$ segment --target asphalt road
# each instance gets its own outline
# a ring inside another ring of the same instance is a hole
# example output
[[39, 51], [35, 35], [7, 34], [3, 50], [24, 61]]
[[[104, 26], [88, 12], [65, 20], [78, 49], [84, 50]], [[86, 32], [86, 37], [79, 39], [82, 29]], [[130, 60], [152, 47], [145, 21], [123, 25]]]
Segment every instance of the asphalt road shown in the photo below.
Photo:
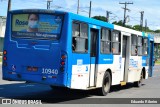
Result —
[[[102, 100], [102, 98], [147, 98], [160, 98], [160, 66], [155, 66], [155, 69], [153, 77], [151, 77], [148, 79], [143, 81], [143, 85], [139, 88], [133, 87], [133, 84], [129, 84], [126, 86], [121, 87], [119, 86], [114, 86], [111, 88], [111, 92], [106, 96], [99, 96], [96, 92], [98, 91], [94, 90], [85, 91], [79, 90], [55, 90], [50, 88], [49, 86], [41, 84], [33, 83], [18, 82], [4, 81], [1, 76], [2, 75], [1, 68], [1, 64], [0, 66], [0, 98], [4, 98], [11, 99], [9, 98], [20, 99], [37, 99], [42, 100], [42, 103], [52, 104], [59, 103], [65, 104], [80, 103], [80, 104], [83, 103], [89, 102], [91, 98], [94, 98], [94, 102], [95, 104], [97, 100], [97, 103]], [[92, 99], [92, 101], [91, 104], [93, 101]]]

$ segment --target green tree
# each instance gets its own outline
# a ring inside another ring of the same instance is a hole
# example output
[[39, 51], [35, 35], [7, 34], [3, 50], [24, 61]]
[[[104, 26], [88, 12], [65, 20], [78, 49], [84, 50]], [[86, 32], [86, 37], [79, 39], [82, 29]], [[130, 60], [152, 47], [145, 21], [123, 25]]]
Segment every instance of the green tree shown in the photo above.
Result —
[[160, 33], [160, 29], [156, 30], [153, 32], [157, 33]]
[[135, 25], [134, 24], [133, 29], [139, 31], [140, 29], [140, 25]]
[[102, 21], [106, 22], [106, 17], [102, 16], [96, 16], [92, 17], [92, 18]]
[[[123, 26], [123, 21], [121, 19], [120, 21], [116, 22], [118, 21], [115, 21], [111, 24], [120, 25], [118, 26]], [[134, 28], [130, 25], [125, 25], [124, 27], [132, 29]]]
[[[155, 32], [153, 30], [149, 29], [149, 27], [144, 28], [146, 27], [142, 27], [142, 31], [151, 32]], [[133, 28], [135, 30], [140, 31], [140, 25], [134, 25]]]
[[[132, 29], [139, 31], [140, 31], [140, 25], [135, 25], [133, 26], [129, 25], [125, 25], [124, 27]], [[144, 26], [142, 29], [142, 31], [151, 32], [160, 33], [160, 29], [154, 31], [152, 30], [148, 27], [147, 26], [146, 30]], [[106, 22], [106, 17], [102, 16], [96, 16], [92, 17], [92, 18], [102, 21]], [[111, 24], [120, 25], [118, 26], [123, 26], [123, 21], [121, 20], [119, 21], [115, 21]]]
[[115, 21], [111, 24], [120, 25], [118, 26], [123, 26], [123, 21], [121, 19], [120, 21], [116, 22], [118, 21]]

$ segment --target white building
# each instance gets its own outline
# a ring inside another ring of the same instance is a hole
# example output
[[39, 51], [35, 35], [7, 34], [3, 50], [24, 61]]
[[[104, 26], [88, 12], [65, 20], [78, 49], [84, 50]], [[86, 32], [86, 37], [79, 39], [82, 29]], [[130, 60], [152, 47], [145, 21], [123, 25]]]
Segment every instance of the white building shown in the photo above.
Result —
[[155, 45], [154, 50], [155, 58], [158, 59], [160, 58], [160, 33], [150, 33], [152, 32], [148, 33], [154, 36], [154, 47]]
[[3, 44], [5, 32], [6, 24], [6, 17], [0, 16], [0, 52], [2, 52], [3, 48]]
[[154, 43], [158, 43], [159, 45], [160, 41], [160, 33], [150, 33], [148, 34], [154, 35]]
[[6, 24], [6, 17], [0, 16], [0, 37], [4, 37]]

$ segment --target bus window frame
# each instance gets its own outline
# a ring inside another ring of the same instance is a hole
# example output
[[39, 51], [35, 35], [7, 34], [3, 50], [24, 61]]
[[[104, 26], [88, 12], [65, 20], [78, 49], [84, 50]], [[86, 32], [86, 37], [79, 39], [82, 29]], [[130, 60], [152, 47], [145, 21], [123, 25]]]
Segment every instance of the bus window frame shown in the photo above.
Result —
[[[138, 36], [135, 34], [131, 34], [131, 56], [138, 56], [138, 51], [137, 46], [138, 46], [138, 42], [137, 39], [138, 41]], [[136, 45], [133, 45], [132, 42], [132, 36], [136, 36]], [[136, 46], [137, 52], [137, 53], [133, 54], [132, 53], [132, 46]]]
[[[138, 35], [137, 38], [137, 54], [138, 56], [143, 56], [143, 38], [142, 36]], [[138, 52], [138, 47], [141, 47], [142, 47], [142, 54], [140, 55]], [[142, 45], [140, 46], [138, 44], [138, 38], [141, 37], [142, 41], [141, 40]]]
[[[149, 52], [148, 49], [149, 51], [149, 47], [148, 43], [149, 45], [149, 41], [147, 37], [143, 37], [142, 40], [143, 41], [142, 44], [143, 49], [144, 49], [144, 39], [147, 39], [147, 47], [148, 45], [147, 50], [147, 54], [144, 54], [142, 53], [143, 56], [148, 56]], [[143, 51], [144, 50], [142, 50], [142, 51]]]
[[[31, 40], [44, 40], [55, 41], [59, 41], [62, 35], [62, 31], [64, 26], [65, 14], [61, 14], [60, 12], [60, 14], [50, 13], [36, 12], [22, 12], [20, 13], [12, 13], [11, 16], [11, 32], [10, 30], [11, 34], [11, 39], [14, 39], [12, 40], [17, 39]], [[12, 23], [13, 25], [12, 21], [13, 15], [19, 15], [20, 14], [43, 14], [48, 15], [59, 16], [57, 15], [62, 16], [62, 22], [61, 29], [59, 35], [60, 36], [56, 39], [46, 38], [37, 38], [33, 37], [35, 38], [25, 37], [20, 37], [12, 36], [12, 31], [13, 33], [12, 28], [13, 30], [13, 26]]]
[[111, 54], [112, 52], [112, 42], [111, 37], [112, 39], [112, 33], [111, 29], [103, 27], [101, 29], [100, 38], [102, 37], [102, 30], [105, 29], [103, 30], [108, 30], [110, 34], [109, 33], [110, 39], [111, 40], [105, 41], [102, 42], [110, 42], [110, 50], [109, 48], [110, 52], [107, 53], [101, 52], [101, 47], [102, 49], [101, 45], [102, 39], [100, 39], [100, 51], [101, 54]]
[[[122, 45], [121, 40], [121, 31], [116, 30], [112, 30], [111, 35], [111, 53], [114, 55], [121, 55], [121, 43]], [[113, 50], [113, 43], [119, 43], [119, 53], [114, 53]], [[113, 41], [112, 36], [113, 38], [113, 34], [114, 32], [118, 32], [119, 34], [119, 42], [117, 42]]]
[[[88, 54], [89, 50], [88, 52], [89, 46], [89, 25], [87, 23], [76, 20], [73, 20], [72, 23], [71, 27], [72, 25], [71, 32], [71, 36], [72, 34], [71, 39], [71, 47], [72, 53], [86, 54]], [[86, 38], [80, 36], [81, 30], [81, 24], [86, 24], [87, 26], [87, 49], [88, 47], [87, 51], [73, 51], [73, 46], [72, 48], [73, 41], [73, 37], [75, 37], [77, 36], [73, 36], [72, 32], [73, 30], [73, 25], [74, 23], [79, 24], [79, 37], [77, 38], [81, 38], [86, 39]]]

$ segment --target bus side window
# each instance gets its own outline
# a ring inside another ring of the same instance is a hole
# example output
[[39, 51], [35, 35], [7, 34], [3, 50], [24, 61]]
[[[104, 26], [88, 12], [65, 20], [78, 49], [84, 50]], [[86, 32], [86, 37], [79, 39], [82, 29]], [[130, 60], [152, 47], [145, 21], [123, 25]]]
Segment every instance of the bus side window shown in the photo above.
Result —
[[80, 25], [77, 23], [73, 23], [72, 28], [72, 37], [73, 35], [72, 42], [72, 50], [75, 51], [76, 47], [76, 38], [79, 37], [80, 33], [79, 29], [80, 31]]
[[137, 45], [137, 35], [133, 35], [132, 33], [131, 40], [132, 41], [131, 48], [131, 52], [132, 56], [136, 56], [138, 52]]
[[112, 36], [112, 53], [115, 54], [120, 54], [120, 41], [121, 35], [120, 37], [120, 32], [117, 31], [113, 31]]
[[111, 51], [111, 31], [108, 29], [102, 28], [101, 33], [101, 53], [105, 53], [104, 54], [112, 52]]
[[143, 40], [143, 55], [147, 55], [148, 53], [148, 40], [149, 39], [145, 38]]
[[138, 36], [138, 45], [137, 48], [138, 46], [137, 50], [138, 48], [137, 52], [138, 50], [138, 55], [142, 55], [142, 36]]
[[88, 52], [88, 25], [83, 23], [73, 22], [73, 24], [72, 28], [73, 26], [72, 31], [72, 51], [75, 52], [82, 52], [80, 53]]

